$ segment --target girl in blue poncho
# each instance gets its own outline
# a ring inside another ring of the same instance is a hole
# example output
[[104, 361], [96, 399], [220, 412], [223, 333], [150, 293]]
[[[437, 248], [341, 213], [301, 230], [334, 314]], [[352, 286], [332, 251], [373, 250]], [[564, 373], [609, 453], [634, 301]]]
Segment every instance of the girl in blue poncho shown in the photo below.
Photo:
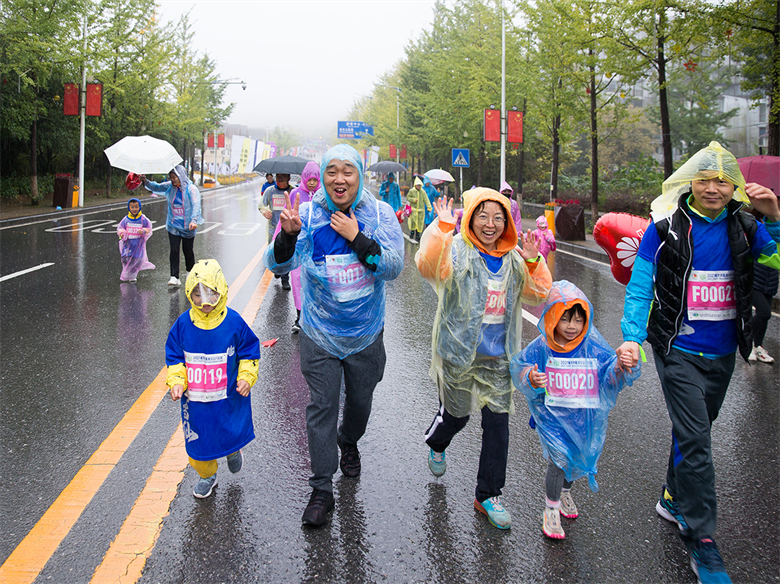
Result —
[[543, 533], [552, 539], [565, 538], [559, 515], [573, 519], [579, 515], [569, 490], [574, 480], [586, 476], [593, 491], [599, 490], [595, 479], [598, 459], [604, 446], [609, 412], [615, 404], [618, 393], [625, 384], [631, 385], [639, 376], [641, 368], [628, 369], [628, 356], [620, 363], [630, 372], [622, 373], [615, 352], [592, 324], [593, 308], [584, 294], [573, 283], [565, 281], [554, 282], [538, 325], [541, 334], [519, 354], [512, 358], [510, 366], [513, 382], [526, 397], [545, 457], [549, 462], [545, 481], [546, 507], [543, 516]]

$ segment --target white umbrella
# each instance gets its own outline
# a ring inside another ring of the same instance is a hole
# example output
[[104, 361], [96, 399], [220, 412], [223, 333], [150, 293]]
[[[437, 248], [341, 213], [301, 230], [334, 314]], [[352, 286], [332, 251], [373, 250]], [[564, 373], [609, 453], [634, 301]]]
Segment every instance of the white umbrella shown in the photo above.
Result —
[[430, 181], [443, 181], [454, 182], [455, 180], [450, 173], [441, 169], [433, 169], [426, 172], [424, 176], [426, 176], [432, 180]]
[[147, 136], [127, 136], [108, 148], [104, 150], [112, 166], [120, 169], [139, 174], [167, 173], [183, 160], [172, 145], [166, 141]]

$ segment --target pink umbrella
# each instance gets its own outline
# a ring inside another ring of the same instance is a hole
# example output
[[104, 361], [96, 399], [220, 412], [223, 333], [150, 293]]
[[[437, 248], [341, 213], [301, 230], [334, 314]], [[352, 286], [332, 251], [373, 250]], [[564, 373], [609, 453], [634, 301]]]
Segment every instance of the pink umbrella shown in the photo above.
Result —
[[776, 195], [780, 196], [780, 157], [764, 155], [758, 155], [742, 158], [737, 160], [741, 171], [745, 179], [746, 183], [758, 183], [773, 190]]

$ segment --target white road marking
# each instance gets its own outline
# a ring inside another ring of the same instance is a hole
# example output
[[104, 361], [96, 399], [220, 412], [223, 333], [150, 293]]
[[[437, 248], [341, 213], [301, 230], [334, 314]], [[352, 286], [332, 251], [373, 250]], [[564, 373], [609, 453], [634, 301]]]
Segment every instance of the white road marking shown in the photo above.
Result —
[[34, 267], [23, 270], [1, 277], [0, 278], [0, 282], [35, 271], [41, 269], [54, 265], [55, 264], [50, 262], [48, 263], [44, 263]]
[[535, 326], [537, 326], [539, 321], [539, 319], [535, 316], [524, 309], [522, 309], [523, 318], [524, 318], [528, 321]]
[[209, 210], [212, 211], [227, 207], [231, 206], [229, 205], [221, 205], [223, 206], [216, 207], [212, 209]]

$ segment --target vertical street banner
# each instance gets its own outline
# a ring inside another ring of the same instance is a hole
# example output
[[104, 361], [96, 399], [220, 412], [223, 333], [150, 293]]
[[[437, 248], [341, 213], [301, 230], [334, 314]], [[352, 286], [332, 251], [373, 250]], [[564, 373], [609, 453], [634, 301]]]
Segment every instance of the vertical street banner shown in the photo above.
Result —
[[254, 158], [251, 167], [251, 171], [263, 158], [263, 154], [265, 146], [265, 143], [261, 141], [256, 141], [254, 151]]
[[64, 115], [78, 115], [79, 103], [79, 91], [78, 86], [74, 83], [66, 83], [64, 86], [64, 94], [63, 98], [64, 110]]
[[501, 140], [501, 115], [499, 110], [487, 109], [484, 112], [484, 140], [497, 142]]
[[241, 149], [239, 154], [238, 167], [237, 172], [241, 174], [245, 173], [248, 165], [251, 142], [250, 138], [245, 137], [241, 142]]
[[512, 143], [523, 143], [523, 112], [513, 111], [507, 111], [507, 142]]
[[225, 148], [225, 134], [223, 133], [218, 135], [218, 147], [221, 148]]
[[389, 147], [389, 157], [391, 158], [395, 158], [397, 154], [396, 144], [390, 144]]
[[401, 159], [406, 159], [407, 157], [407, 149], [406, 145], [402, 145], [401, 147], [400, 156]]
[[231, 138], [230, 150], [229, 169], [229, 174], [234, 174], [238, 172], [239, 161], [241, 156], [241, 152], [243, 148], [243, 142], [244, 138], [242, 136], [234, 135]]
[[210, 132], [207, 136], [207, 147], [210, 148], [214, 148], [214, 134]]
[[102, 113], [102, 98], [103, 84], [87, 84], [86, 99], [86, 115], [99, 117]]

